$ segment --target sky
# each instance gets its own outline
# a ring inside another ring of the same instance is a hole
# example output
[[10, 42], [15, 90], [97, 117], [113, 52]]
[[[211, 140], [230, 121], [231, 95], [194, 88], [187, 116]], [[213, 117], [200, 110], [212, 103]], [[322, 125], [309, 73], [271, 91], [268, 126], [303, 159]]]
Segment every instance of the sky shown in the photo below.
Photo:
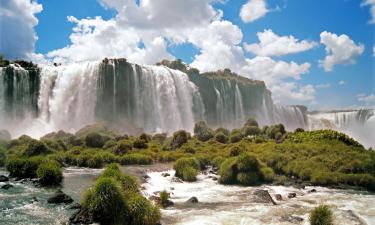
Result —
[[241, 75], [252, 79], [263, 80], [272, 92], [274, 101], [282, 105], [302, 104], [307, 106], [312, 110], [346, 109], [353, 108], [375, 108], [375, 0], [63, 0], [0, 0], [0, 53], [11, 59], [25, 59], [40, 63], [56, 62], [66, 63], [101, 59], [105, 57], [125, 57], [131, 62], [142, 64], [154, 64], [164, 59], [180, 59], [203, 72], [228, 68]]

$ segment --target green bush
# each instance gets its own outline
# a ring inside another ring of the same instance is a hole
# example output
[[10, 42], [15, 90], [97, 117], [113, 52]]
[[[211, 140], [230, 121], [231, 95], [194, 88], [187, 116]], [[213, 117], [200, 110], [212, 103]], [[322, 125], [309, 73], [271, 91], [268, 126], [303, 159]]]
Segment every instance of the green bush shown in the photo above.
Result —
[[244, 136], [255, 136], [260, 134], [261, 132], [261, 130], [256, 126], [245, 126], [243, 130]]
[[30, 140], [27, 146], [27, 147], [23, 153], [23, 155], [28, 157], [33, 156], [44, 155], [50, 153], [50, 151], [44, 143], [40, 141], [34, 140]]
[[164, 190], [165, 191], [161, 191], [159, 194], [160, 202], [161, 206], [162, 206], [166, 205], [169, 199], [169, 194], [168, 192]]
[[236, 156], [240, 155], [244, 150], [238, 146], [233, 146], [230, 150], [229, 156], [233, 157]]
[[326, 205], [321, 205], [317, 207], [310, 213], [309, 220], [311, 225], [333, 225], [333, 216], [332, 212], [328, 206]]
[[228, 129], [220, 127], [221, 128], [217, 128], [215, 131], [215, 134], [222, 133], [226, 136], [228, 137], [230, 135], [230, 131]]
[[132, 145], [130, 141], [126, 140], [122, 140], [118, 142], [114, 147], [113, 153], [116, 155], [122, 155], [127, 153], [132, 150]]
[[121, 157], [120, 157], [119, 161], [121, 165], [148, 165], [152, 164], [152, 159], [151, 157], [146, 155], [140, 154], [134, 153], [136, 154], [128, 154]]
[[174, 131], [171, 143], [171, 149], [176, 150], [174, 149], [180, 148], [183, 144], [187, 143], [188, 139], [188, 135], [186, 131], [182, 130], [180, 130], [175, 132]]
[[147, 142], [146, 140], [139, 138], [137, 138], [133, 143], [133, 147], [136, 148], [140, 149], [144, 149], [148, 147]]
[[127, 215], [123, 212], [127, 212], [127, 202], [122, 189], [118, 182], [112, 178], [99, 178], [96, 182], [95, 186], [87, 191], [84, 196], [83, 202], [83, 206], [91, 212], [93, 213], [95, 221], [99, 222], [102, 224], [124, 224]]
[[246, 126], [250, 126], [253, 127], [251, 126], [258, 127], [259, 127], [258, 122], [253, 118], [249, 118], [246, 122], [245, 124], [245, 128]]
[[225, 161], [225, 158], [221, 156], [216, 156], [212, 161], [212, 165], [218, 168], [219, 168], [221, 164]]
[[20, 178], [34, 178], [37, 176], [36, 172], [38, 168], [39, 164], [41, 164], [42, 163], [44, 159], [40, 157], [33, 157], [29, 158], [11, 158], [7, 159], [6, 165], [6, 169], [10, 172], [10, 176]]
[[236, 129], [232, 130], [230, 137], [230, 142], [232, 143], [236, 143], [242, 140], [243, 136], [240, 130]]
[[175, 175], [183, 180], [188, 181], [195, 181], [196, 179], [196, 177], [200, 168], [200, 164], [198, 160], [195, 158], [191, 158], [181, 158], [176, 161], [173, 166], [174, 170], [176, 171], [175, 174]]
[[220, 143], [225, 144], [227, 143], [229, 138], [228, 137], [228, 136], [221, 132], [217, 133], [216, 132], [215, 139], [216, 141]]
[[63, 178], [63, 176], [61, 168], [59, 163], [53, 160], [46, 160], [46, 161], [39, 165], [39, 166], [36, 172], [39, 179], [40, 184], [44, 186], [56, 185], [60, 184]]
[[197, 138], [199, 140], [204, 142], [209, 140], [210, 139], [214, 137], [214, 133], [207, 125], [204, 121], [199, 121], [201, 122], [196, 123], [194, 127], [194, 134]]
[[128, 221], [127, 225], [153, 225], [157, 224], [160, 220], [161, 218], [161, 214], [159, 208], [155, 206], [144, 197], [142, 195], [138, 194], [132, 194], [132, 195], [129, 199], [128, 206], [129, 204], [129, 212]]
[[98, 148], [102, 148], [104, 146], [105, 142], [105, 141], [102, 135], [96, 132], [91, 132], [90, 134], [89, 132], [85, 138], [85, 143], [87, 147]]
[[100, 178], [113, 178], [117, 180], [121, 185], [123, 189], [128, 191], [137, 192], [139, 187], [139, 185], [137, 180], [135, 177], [125, 174], [121, 172], [119, 167], [118, 164], [114, 163], [108, 165], [101, 175]]
[[157, 133], [159, 134], [154, 134], [152, 138], [152, 140], [158, 141], [160, 144], [164, 143], [164, 142], [167, 138], [167, 134], [165, 133]]

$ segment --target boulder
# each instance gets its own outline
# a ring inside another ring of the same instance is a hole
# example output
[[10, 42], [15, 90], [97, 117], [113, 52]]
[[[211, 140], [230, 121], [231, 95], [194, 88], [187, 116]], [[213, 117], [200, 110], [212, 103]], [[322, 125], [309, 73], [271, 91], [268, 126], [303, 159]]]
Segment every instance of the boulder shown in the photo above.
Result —
[[296, 198], [297, 194], [296, 196], [296, 193], [289, 193], [288, 196], [288, 198], [292, 199], [290, 198]]
[[170, 174], [168, 173], [162, 173], [161, 176], [166, 177], [170, 176]]
[[314, 193], [318, 191], [316, 189], [312, 189], [307, 192], [309, 193]]
[[277, 205], [277, 204], [273, 199], [267, 190], [255, 190], [253, 193], [253, 194], [255, 198], [254, 197], [254, 202], [259, 203], [272, 203], [273, 205]]
[[82, 208], [81, 204], [77, 203], [72, 204], [69, 208], [70, 209], [81, 209]]
[[7, 176], [1, 175], [0, 176], [0, 182], [5, 182], [9, 181], [9, 178]]
[[199, 202], [197, 197], [194, 196], [192, 197], [186, 201], [186, 203], [190, 203], [195, 204]]
[[32, 203], [37, 202], [38, 202], [40, 201], [36, 198], [38, 197], [33, 196], [31, 201]]
[[150, 178], [150, 176], [146, 174], [146, 175], [143, 176], [143, 179], [146, 180]]
[[282, 195], [280, 194], [276, 194], [275, 197], [277, 201], [281, 201], [282, 199]]
[[166, 208], [174, 205], [174, 202], [170, 200], [167, 200], [163, 202], [162, 203], [163, 208]]
[[63, 203], [68, 204], [73, 202], [73, 199], [68, 195], [67, 195], [60, 190], [58, 190], [49, 198], [48, 198], [47, 202], [51, 204], [61, 204]]
[[78, 224], [93, 224], [94, 222], [94, 218], [93, 214], [86, 209], [82, 208], [73, 213], [73, 214], [69, 219], [69, 224], [73, 225]]
[[8, 189], [13, 187], [14, 186], [10, 184], [6, 184], [2, 186], [1, 185], [1, 189], [3, 189], [8, 190]]

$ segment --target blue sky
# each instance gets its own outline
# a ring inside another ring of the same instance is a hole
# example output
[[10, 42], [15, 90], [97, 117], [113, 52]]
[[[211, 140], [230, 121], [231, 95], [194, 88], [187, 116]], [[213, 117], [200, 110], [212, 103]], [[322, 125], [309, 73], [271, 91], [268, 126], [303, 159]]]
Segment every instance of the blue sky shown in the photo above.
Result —
[[[306, 104], [312, 109], [325, 109], [363, 107], [373, 107], [375, 103], [375, 86], [374, 43], [375, 35], [372, 11], [375, 7], [375, 1], [371, 0], [231, 0], [224, 1], [196, 0], [181, 1], [182, 9], [176, 0], [155, 0], [159, 5], [154, 5], [145, 0], [68, 0], [60, 1], [40, 0], [32, 2], [28, 0], [5, 0], [4, 8], [20, 11], [25, 8], [25, 17], [18, 22], [25, 23], [26, 31], [38, 37], [23, 51], [12, 51], [6, 40], [14, 42], [20, 34], [14, 27], [6, 26], [12, 21], [4, 13], [0, 14], [3, 18], [1, 34], [3, 38], [0, 51], [12, 58], [29, 58], [39, 61], [51, 60], [65, 62], [91, 60], [103, 57], [126, 57], [137, 63], [154, 63], [163, 58], [179, 58], [203, 71], [213, 70], [228, 67], [244, 76], [251, 78], [264, 80], [274, 94], [275, 101], [281, 104]], [[262, 53], [246, 50], [245, 45], [259, 44], [257, 33], [269, 30], [268, 35], [274, 35], [294, 44], [304, 42], [303, 50], [292, 50], [293, 46], [279, 53]], [[333, 48], [335, 61], [324, 68], [321, 63], [327, 55], [326, 46]], [[323, 31], [328, 42], [322, 44], [322, 35]], [[29, 21], [34, 16], [38, 23]], [[15, 29], [14, 34], [7, 31]], [[123, 10], [125, 6], [131, 10]], [[289, 39], [292, 35], [294, 42]], [[33, 6], [33, 10], [26, 9]], [[19, 2], [28, 2], [23, 5]], [[98, 16], [102, 17], [94, 20]]]

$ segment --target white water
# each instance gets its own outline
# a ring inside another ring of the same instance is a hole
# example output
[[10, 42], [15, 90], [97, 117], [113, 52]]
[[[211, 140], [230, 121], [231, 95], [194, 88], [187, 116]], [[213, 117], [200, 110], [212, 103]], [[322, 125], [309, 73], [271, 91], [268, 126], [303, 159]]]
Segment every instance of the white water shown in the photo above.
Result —
[[[171, 200], [175, 203], [174, 207], [163, 209], [162, 212], [163, 218], [161, 223], [172, 225], [224, 225], [239, 224], [243, 225], [272, 224], [278, 225], [295, 224], [308, 224], [308, 214], [312, 209], [320, 204], [328, 204], [333, 210], [335, 218], [335, 224], [343, 224], [347, 225], [362, 224], [375, 224], [375, 207], [372, 206], [375, 199], [375, 195], [364, 192], [358, 192], [346, 190], [337, 190], [318, 187], [314, 187], [318, 191], [315, 193], [307, 193], [312, 187], [306, 187], [306, 190], [280, 186], [243, 187], [239, 186], [227, 186], [221, 185], [214, 181], [206, 175], [200, 174], [197, 182], [190, 183], [184, 182], [182, 183], [173, 181], [174, 170], [166, 171], [173, 176], [163, 177], [161, 172], [153, 172], [147, 173], [150, 177], [144, 185], [144, 195], [151, 196], [160, 191], [166, 190], [171, 193]], [[278, 205], [274, 206], [272, 204], [256, 203], [252, 202], [252, 196], [253, 190], [262, 189], [268, 190], [272, 197], [276, 194], [282, 194], [283, 201], [277, 201]], [[303, 218], [303, 222], [291, 223], [282, 218], [286, 216], [293, 216]], [[197, 197], [200, 202], [196, 205], [189, 205], [184, 202], [193, 196]], [[293, 192], [297, 194], [297, 198], [288, 199], [287, 194]]]

